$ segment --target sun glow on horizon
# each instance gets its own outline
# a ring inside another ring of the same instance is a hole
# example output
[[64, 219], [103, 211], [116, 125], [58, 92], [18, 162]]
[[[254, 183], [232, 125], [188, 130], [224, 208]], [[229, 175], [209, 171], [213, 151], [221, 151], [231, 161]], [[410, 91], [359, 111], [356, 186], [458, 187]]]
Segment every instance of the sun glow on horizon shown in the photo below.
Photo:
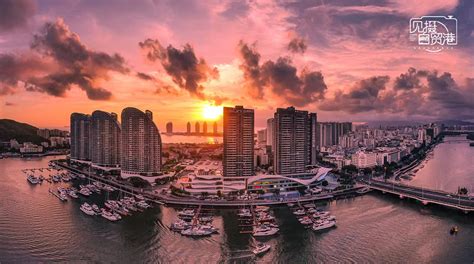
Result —
[[222, 106], [218, 106], [212, 105], [206, 104], [208, 105], [204, 105], [202, 109], [202, 117], [207, 120], [217, 120], [223, 113], [223, 108]]

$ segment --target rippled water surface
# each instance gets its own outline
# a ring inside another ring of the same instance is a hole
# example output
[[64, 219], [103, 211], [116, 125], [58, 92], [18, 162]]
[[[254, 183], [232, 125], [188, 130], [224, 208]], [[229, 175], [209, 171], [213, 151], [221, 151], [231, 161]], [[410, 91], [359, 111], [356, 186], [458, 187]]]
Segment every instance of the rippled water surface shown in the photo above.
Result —
[[[58, 261], [71, 262], [162, 263], [214, 263], [218, 262], [303, 263], [472, 263], [474, 259], [474, 216], [443, 209], [435, 206], [424, 206], [413, 201], [401, 200], [396, 197], [374, 193], [362, 197], [336, 201], [323, 205], [338, 218], [338, 227], [327, 232], [317, 233], [303, 228], [286, 207], [273, 209], [281, 228], [280, 235], [264, 240], [272, 246], [271, 252], [256, 260], [249, 251], [250, 235], [240, 234], [235, 212], [228, 210], [217, 211], [214, 223], [221, 231], [218, 235], [201, 239], [190, 239], [168, 230], [167, 226], [176, 219], [176, 210], [165, 207], [156, 207], [113, 224], [102, 218], [88, 216], [79, 211], [80, 202], [86, 198], [63, 203], [48, 193], [49, 182], [37, 187], [29, 185], [20, 170], [24, 168], [45, 167], [52, 157], [33, 159], [0, 159], [0, 263], [47, 262]], [[461, 231], [456, 237], [447, 233], [452, 225], [458, 225]], [[105, 198], [96, 194], [88, 199], [100, 204]]]

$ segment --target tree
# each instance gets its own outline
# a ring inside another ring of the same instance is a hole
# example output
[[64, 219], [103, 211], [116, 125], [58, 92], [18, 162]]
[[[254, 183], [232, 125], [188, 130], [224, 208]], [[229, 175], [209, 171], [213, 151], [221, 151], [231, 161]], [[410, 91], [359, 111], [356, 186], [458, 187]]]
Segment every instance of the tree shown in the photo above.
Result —
[[350, 165], [346, 165], [342, 167], [342, 171], [345, 171], [349, 173], [356, 173], [358, 170], [356, 166], [352, 164]]
[[461, 195], [467, 195], [468, 193], [468, 189], [465, 187], [462, 187], [458, 188], [458, 194]]
[[151, 186], [149, 182], [139, 177], [131, 177], [129, 180], [133, 187], [140, 188], [146, 188]]
[[222, 197], [223, 196], [221, 191], [219, 189], [217, 192], [217, 196], [220, 197]]
[[305, 188], [307, 187], [302, 185], [297, 187], [297, 191], [302, 195], [304, 195], [307, 188]]

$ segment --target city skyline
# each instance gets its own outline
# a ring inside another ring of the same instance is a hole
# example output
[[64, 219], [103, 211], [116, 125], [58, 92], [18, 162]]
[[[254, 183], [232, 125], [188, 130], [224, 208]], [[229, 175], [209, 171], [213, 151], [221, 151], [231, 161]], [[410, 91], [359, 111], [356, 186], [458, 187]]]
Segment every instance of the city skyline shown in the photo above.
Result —
[[[33, 1], [24, 0], [3, 6], [2, 10], [19, 10], [18, 13], [9, 12], [0, 28], [0, 65], [7, 74], [0, 76], [1, 116], [44, 127], [59, 128], [67, 126], [69, 116], [64, 112], [92, 112], [100, 99], [101, 109], [107, 112], [118, 112], [125, 106], [151, 109], [159, 119], [159, 125], [162, 131], [166, 122], [173, 121], [176, 130], [184, 130], [187, 121], [223, 119], [212, 108], [217, 106], [250, 105], [255, 109], [256, 127], [264, 128], [276, 105], [284, 107], [291, 106], [318, 113], [321, 121], [422, 120], [460, 119], [473, 120], [474, 96], [472, 69], [474, 64], [468, 59], [473, 50], [472, 19], [469, 14], [473, 7], [469, 1], [435, 1], [428, 7], [404, 1], [370, 1], [369, 5], [343, 1], [335, 3], [228, 3], [224, 2], [214, 3], [189, 2], [185, 7], [181, 3], [149, 2], [134, 2], [132, 9], [125, 1], [112, 6], [99, 2], [93, 7], [87, 2], [79, 2], [74, 5], [75, 14], [67, 12], [68, 5], [46, 3], [39, 5]], [[459, 21], [459, 43], [454, 49], [435, 54], [413, 49], [407, 41], [409, 19], [430, 14], [454, 15]], [[199, 22], [194, 31], [175, 14], [186, 10], [188, 18]], [[171, 64], [190, 58], [190, 67], [181, 68]], [[111, 11], [104, 16], [99, 15], [104, 8]], [[126, 25], [117, 17], [126, 17]], [[91, 22], [83, 23], [86, 16]], [[51, 118], [42, 119], [45, 113]]]

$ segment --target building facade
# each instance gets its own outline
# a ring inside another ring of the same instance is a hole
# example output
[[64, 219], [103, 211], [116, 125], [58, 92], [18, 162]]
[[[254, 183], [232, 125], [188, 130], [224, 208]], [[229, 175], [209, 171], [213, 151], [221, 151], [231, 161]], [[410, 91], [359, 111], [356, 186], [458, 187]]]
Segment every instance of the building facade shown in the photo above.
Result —
[[96, 167], [100, 167], [105, 169], [110, 168], [116, 168], [120, 167], [121, 160], [120, 156], [121, 134], [121, 128], [117, 118], [117, 114], [97, 110], [92, 113], [91, 118], [91, 157], [92, 165]]
[[304, 173], [309, 160], [308, 156], [310, 147], [309, 140], [309, 123], [308, 112], [297, 110], [293, 107], [289, 107], [285, 109], [279, 107], [274, 115], [274, 165], [275, 174], [284, 175], [300, 173]]
[[91, 119], [90, 115], [79, 113], [72, 113], [70, 117], [70, 125], [71, 133], [70, 131], [71, 143], [71, 148], [70, 155], [71, 159], [75, 160], [84, 161], [91, 161], [91, 145], [90, 141], [91, 127]]
[[133, 176], [157, 176], [161, 174], [162, 143], [158, 128], [153, 121], [152, 111], [147, 110], [144, 112], [132, 107], [128, 107], [123, 110], [121, 115], [122, 139], [121, 177], [125, 178]]
[[237, 106], [233, 108], [229, 107], [224, 107], [223, 128], [224, 143], [223, 162], [223, 173], [224, 177], [247, 177], [255, 175], [254, 166], [254, 109], [246, 109], [241, 106]]

